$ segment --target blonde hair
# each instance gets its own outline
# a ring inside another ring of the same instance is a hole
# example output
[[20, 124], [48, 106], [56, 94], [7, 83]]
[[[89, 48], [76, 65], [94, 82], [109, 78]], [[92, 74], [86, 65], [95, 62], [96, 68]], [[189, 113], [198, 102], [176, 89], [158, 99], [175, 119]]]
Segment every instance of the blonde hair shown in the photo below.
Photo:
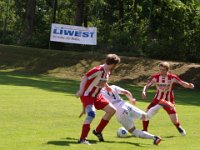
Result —
[[168, 69], [167, 70], [171, 69], [170, 68], [170, 64], [167, 62], [161, 62], [159, 65], [159, 67], [162, 66]]

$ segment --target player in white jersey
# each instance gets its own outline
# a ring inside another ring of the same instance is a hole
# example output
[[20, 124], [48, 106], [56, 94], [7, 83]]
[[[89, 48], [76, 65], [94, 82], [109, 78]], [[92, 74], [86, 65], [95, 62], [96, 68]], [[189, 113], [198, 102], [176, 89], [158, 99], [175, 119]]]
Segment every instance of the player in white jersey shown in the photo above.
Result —
[[[120, 87], [115, 85], [111, 85], [110, 87], [112, 90], [112, 92], [107, 91], [106, 88], [104, 88], [102, 89], [100, 94], [106, 99], [110, 101], [115, 107], [116, 108], [116, 112], [115, 115], [119, 123], [123, 125], [129, 132], [137, 137], [149, 139], [153, 139], [153, 144], [157, 145], [160, 143], [161, 139], [160, 137], [153, 135], [145, 131], [137, 130], [134, 123], [134, 120], [138, 119], [139, 120], [149, 120], [157, 111], [161, 106], [157, 108], [156, 107], [156, 106], [152, 108], [149, 112], [146, 113], [138, 108], [132, 105], [133, 104], [135, 104], [136, 100], [129, 91], [124, 89]], [[120, 96], [120, 94], [122, 94], [126, 95], [126, 96], [132, 104], [129, 103], [124, 101]]]
[[[192, 83], [188, 83], [180, 79], [177, 75], [170, 73], [169, 69], [170, 67], [169, 63], [167, 62], [161, 62], [159, 65], [160, 72], [151, 76], [151, 77], [145, 86], [144, 86], [142, 94], [142, 98], [145, 99], [146, 97], [146, 93], [149, 87], [153, 85], [157, 86], [156, 87], [156, 93], [151, 103], [147, 108], [147, 110], [148, 110], [153, 107], [159, 103], [163, 105], [164, 106], [163, 108], [168, 114], [172, 122], [176, 127], [178, 130], [182, 135], [186, 135], [186, 131], [182, 128], [178, 119], [177, 113], [176, 111], [174, 97], [173, 88], [175, 83], [179, 84], [185, 88], [194, 88], [194, 86]], [[143, 121], [143, 130], [147, 132], [149, 121]], [[166, 104], [169, 105], [171, 105], [171, 107], [167, 106], [165, 106]]]

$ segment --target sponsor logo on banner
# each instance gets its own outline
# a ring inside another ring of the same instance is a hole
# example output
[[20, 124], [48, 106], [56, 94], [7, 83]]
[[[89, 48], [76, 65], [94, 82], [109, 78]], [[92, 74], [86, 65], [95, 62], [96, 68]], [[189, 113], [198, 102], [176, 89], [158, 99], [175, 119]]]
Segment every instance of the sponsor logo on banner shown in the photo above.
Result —
[[92, 45], [96, 45], [97, 43], [97, 31], [96, 27], [88, 27], [72, 26], [68, 25], [58, 24], [53, 23], [51, 27], [51, 30], [50, 41], [61, 42], [68, 43], [81, 44]]

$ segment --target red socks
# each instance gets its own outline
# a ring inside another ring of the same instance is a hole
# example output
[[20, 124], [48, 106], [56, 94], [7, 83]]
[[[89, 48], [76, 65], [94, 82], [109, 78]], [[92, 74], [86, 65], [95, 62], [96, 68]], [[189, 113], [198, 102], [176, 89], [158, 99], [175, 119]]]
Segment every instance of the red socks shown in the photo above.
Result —
[[181, 125], [180, 124], [179, 122], [175, 124], [174, 124], [177, 128]]
[[80, 139], [81, 140], [87, 139], [86, 138], [90, 130], [90, 124], [83, 124], [82, 129], [82, 131]]
[[[82, 129], [82, 131], [80, 139], [81, 140], [87, 139], [86, 138], [90, 130], [90, 124], [83, 124]], [[102, 119], [96, 129], [97, 134], [98, 133], [101, 133], [104, 128], [105, 128], [109, 121], [107, 120]]]
[[102, 119], [96, 129], [97, 134], [98, 133], [101, 133], [108, 123], [110, 121]]
[[143, 121], [143, 131], [147, 131], [149, 123], [149, 121]]

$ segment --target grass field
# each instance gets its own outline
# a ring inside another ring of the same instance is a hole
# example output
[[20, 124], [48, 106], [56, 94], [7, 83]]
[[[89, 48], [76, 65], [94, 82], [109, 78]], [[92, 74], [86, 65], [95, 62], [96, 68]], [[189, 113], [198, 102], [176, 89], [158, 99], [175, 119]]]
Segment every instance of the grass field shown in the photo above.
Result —
[[[98, 142], [96, 137], [90, 132], [88, 138], [92, 144], [91, 146], [77, 144], [77, 141], [80, 135], [81, 127], [84, 117], [78, 119], [78, 116], [81, 111], [81, 104], [78, 99], [73, 96], [79, 86], [79, 81], [71, 80], [63, 80], [35, 74], [36, 75], [15, 72], [6, 70], [1, 70], [0, 73], [0, 150], [62, 150], [66, 149], [73, 150], [83, 149], [92, 150], [117, 150], [142, 149], [146, 150], [153, 149], [180, 150], [199, 150], [200, 144], [199, 126], [200, 102], [200, 92], [192, 90], [184, 90], [180, 89], [176, 91], [176, 106], [182, 125], [187, 130], [187, 135], [184, 137], [180, 135], [170, 121], [166, 113], [162, 110], [150, 121], [150, 132], [160, 136], [164, 139], [159, 146], [155, 146], [152, 144], [152, 140], [141, 139], [129, 136], [128, 138], [116, 138], [116, 129], [120, 126], [113, 117], [109, 124], [104, 131], [104, 137], [107, 142], [101, 143]], [[144, 110], [150, 101], [153, 93], [149, 93], [149, 100], [144, 101], [140, 100], [141, 87], [135, 87], [127, 84], [121, 86], [125, 87], [132, 91], [139, 100], [137, 104], [138, 107]], [[94, 129], [103, 114], [101, 111], [97, 111], [97, 116], [92, 124], [91, 129]], [[141, 122], [137, 120], [136, 125], [138, 129], [141, 129]]]

